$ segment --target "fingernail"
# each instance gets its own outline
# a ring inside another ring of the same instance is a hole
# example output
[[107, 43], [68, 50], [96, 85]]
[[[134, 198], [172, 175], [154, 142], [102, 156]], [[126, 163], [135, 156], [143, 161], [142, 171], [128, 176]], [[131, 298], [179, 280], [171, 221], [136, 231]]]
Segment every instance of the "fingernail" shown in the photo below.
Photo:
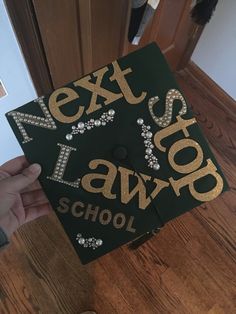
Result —
[[41, 166], [38, 164], [34, 164], [30, 165], [28, 169], [33, 173], [37, 173], [41, 172]]

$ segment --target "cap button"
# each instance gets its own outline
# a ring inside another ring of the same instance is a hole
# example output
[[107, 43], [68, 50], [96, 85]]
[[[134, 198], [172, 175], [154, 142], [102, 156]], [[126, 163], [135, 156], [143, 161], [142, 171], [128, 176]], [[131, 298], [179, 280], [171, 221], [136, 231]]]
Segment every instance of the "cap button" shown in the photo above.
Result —
[[126, 147], [122, 146], [117, 146], [119, 147], [115, 147], [113, 150], [113, 156], [116, 160], [121, 161], [126, 159], [128, 154]]

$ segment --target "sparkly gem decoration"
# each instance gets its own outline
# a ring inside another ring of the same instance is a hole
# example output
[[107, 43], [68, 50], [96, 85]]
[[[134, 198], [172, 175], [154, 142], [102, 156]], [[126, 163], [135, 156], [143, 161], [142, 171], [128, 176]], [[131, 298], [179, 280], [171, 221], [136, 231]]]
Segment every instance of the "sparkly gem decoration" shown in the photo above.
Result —
[[170, 89], [167, 94], [166, 97], [166, 101], [165, 112], [161, 117], [157, 117], [154, 113], [153, 110], [154, 103], [155, 104], [159, 101], [159, 97], [157, 96], [150, 98], [148, 104], [149, 110], [152, 117], [156, 124], [160, 127], [166, 127], [171, 123], [172, 117], [173, 105], [175, 100], [180, 100], [182, 103], [182, 107], [180, 111], [179, 110], [179, 115], [184, 115], [187, 111], [187, 105], [182, 95], [178, 90], [174, 89]]
[[93, 129], [93, 128], [102, 126], [106, 126], [107, 123], [113, 122], [115, 114], [115, 110], [111, 109], [107, 112], [103, 113], [99, 119], [90, 119], [89, 121], [85, 122], [80, 122], [76, 125], [78, 126], [72, 126], [72, 132], [66, 135], [66, 139], [69, 141], [73, 139], [73, 135], [80, 134], [82, 134], [89, 130]]
[[12, 116], [23, 138], [24, 139], [22, 143], [27, 143], [33, 139], [33, 138], [29, 137], [23, 125], [23, 124], [27, 124], [36, 126], [41, 127], [47, 129], [56, 130], [57, 128], [55, 123], [53, 119], [44, 102], [44, 96], [42, 96], [33, 101], [38, 103], [44, 115], [44, 117], [39, 116], [35, 116], [30, 114], [23, 113], [15, 111], [8, 112], [8, 116]]
[[71, 153], [71, 151], [76, 151], [76, 149], [74, 148], [63, 144], [57, 143], [57, 147], [58, 146], [61, 148], [60, 151], [53, 173], [51, 176], [47, 176], [47, 180], [48, 179], [64, 184], [77, 188], [78, 188], [80, 183], [80, 179], [78, 179], [74, 182], [65, 181], [63, 178], [66, 167]]
[[101, 246], [103, 243], [104, 242], [100, 239], [97, 239], [93, 237], [87, 238], [83, 238], [81, 233], [78, 233], [76, 237], [76, 240], [79, 244], [80, 245], [84, 247], [85, 248], [92, 248], [94, 250]]
[[152, 143], [152, 139], [153, 135], [151, 131], [150, 130], [151, 127], [149, 125], [145, 125], [144, 122], [145, 121], [141, 118], [140, 118], [138, 119], [137, 120], [137, 124], [141, 126], [142, 130], [141, 135], [144, 139], [144, 144], [146, 148], [145, 153], [145, 159], [146, 159], [148, 163], [148, 167], [152, 168], [154, 170], [159, 170], [160, 166], [158, 162], [158, 159], [153, 155], [152, 150], [154, 147], [154, 145]]

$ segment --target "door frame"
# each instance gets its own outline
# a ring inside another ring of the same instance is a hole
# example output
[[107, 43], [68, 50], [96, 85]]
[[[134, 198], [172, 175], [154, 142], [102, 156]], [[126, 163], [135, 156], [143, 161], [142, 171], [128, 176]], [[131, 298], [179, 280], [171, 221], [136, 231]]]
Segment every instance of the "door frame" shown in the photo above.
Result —
[[5, 0], [5, 5], [12, 23], [14, 30], [27, 65], [38, 96], [44, 95], [49, 93], [53, 90], [53, 86], [42, 42], [39, 29], [38, 28], [36, 17], [32, 0], [26, 0], [22, 1], [16, 0]]

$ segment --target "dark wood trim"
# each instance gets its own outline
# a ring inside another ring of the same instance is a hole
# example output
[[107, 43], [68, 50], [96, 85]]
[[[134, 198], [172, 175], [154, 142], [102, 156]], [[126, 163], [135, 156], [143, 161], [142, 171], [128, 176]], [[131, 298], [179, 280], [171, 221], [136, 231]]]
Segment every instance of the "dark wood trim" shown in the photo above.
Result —
[[189, 63], [190, 59], [197, 44], [202, 33], [204, 29], [204, 26], [196, 25], [198, 24], [193, 24], [193, 28], [192, 29], [191, 34], [189, 37], [188, 44], [187, 42], [186, 48], [184, 52], [178, 65], [177, 70], [180, 70], [185, 68]]
[[229, 111], [231, 111], [234, 116], [236, 116], [235, 111], [236, 113], [236, 101], [231, 97], [216, 83], [203, 71], [193, 62], [191, 60], [185, 70], [188, 74], [194, 78], [201, 87], [202, 91], [206, 91], [208, 94], [210, 90], [210, 93], [217, 103], [218, 103], [223, 107]]
[[79, 0], [78, 5], [78, 17], [80, 30], [83, 29], [83, 32], [77, 31], [80, 35], [81, 48], [82, 64], [83, 70], [82, 68], [83, 75], [85, 75], [93, 71], [93, 55], [92, 34], [92, 27], [91, 6], [91, 0], [89, 0], [83, 1]]
[[128, 41], [128, 31], [130, 22], [131, 12], [132, 2], [130, 1], [126, 1], [128, 2], [123, 3], [123, 23], [121, 29], [120, 36], [120, 40], [119, 57], [126, 55], [127, 53], [128, 55], [128, 50], [127, 50], [129, 42]]
[[26, 0], [22, 1], [16, 0], [5, 0], [6, 7], [7, 9], [23, 54], [33, 81], [35, 88], [39, 96], [49, 93], [53, 90], [53, 87], [50, 74], [41, 39], [40, 34], [37, 23], [33, 5], [31, 0]]

